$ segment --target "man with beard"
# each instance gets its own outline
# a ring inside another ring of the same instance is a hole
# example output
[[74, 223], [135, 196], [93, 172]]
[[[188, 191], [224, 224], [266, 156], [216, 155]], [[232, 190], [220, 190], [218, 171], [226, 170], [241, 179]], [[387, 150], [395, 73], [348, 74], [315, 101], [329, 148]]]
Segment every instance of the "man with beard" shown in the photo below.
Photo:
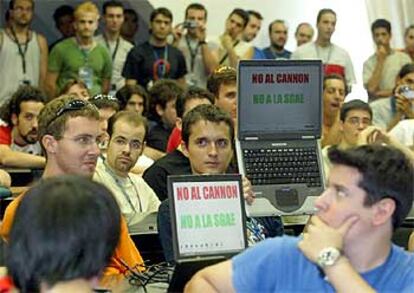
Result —
[[14, 167], [37, 168], [43, 167], [45, 163], [45, 158], [41, 156], [42, 152], [38, 139], [38, 117], [41, 110], [44, 106], [46, 102], [46, 97], [40, 90], [34, 87], [28, 85], [26, 86], [21, 86], [14, 94], [9, 102], [1, 107], [0, 112], [0, 164]]
[[311, 42], [313, 38], [314, 32], [313, 28], [310, 23], [302, 22], [297, 26], [295, 34], [295, 38], [297, 43], [297, 47], [298, 47], [304, 44]]
[[86, 84], [91, 96], [101, 93], [108, 93], [110, 88], [110, 82], [112, 69], [110, 56], [107, 49], [94, 40], [94, 34], [98, 27], [99, 11], [95, 4], [89, 1], [81, 4], [76, 8], [74, 14], [75, 20], [74, 24], [75, 30], [75, 36], [64, 40], [57, 44], [51, 52], [49, 58], [47, 79], [46, 82], [49, 98], [54, 98], [69, 80], [78, 78]]
[[[263, 19], [262, 15], [258, 12], [253, 10], [248, 10], [247, 12], [249, 16], [249, 20], [243, 32], [242, 36], [242, 40], [248, 43], [252, 44], [253, 40], [257, 37], [258, 34], [261, 29], [261, 27]], [[265, 59], [264, 55], [262, 50], [254, 46], [253, 45], [254, 54], [252, 58], [253, 59]]]
[[[42, 178], [47, 178], [69, 174], [79, 175], [91, 178], [94, 172], [99, 154], [99, 149], [97, 144], [97, 140], [99, 133], [99, 113], [96, 107], [87, 101], [72, 96], [66, 95], [55, 99], [48, 103], [41, 112], [39, 116], [39, 140], [45, 152], [47, 158], [45, 167]], [[127, 267], [139, 270], [144, 270], [143, 261], [138, 251], [128, 233], [127, 225], [122, 217], [120, 225], [121, 229], [120, 239], [110, 262], [103, 273], [103, 283], [121, 281], [128, 271]], [[5, 240], [9, 240], [10, 232], [16, 211], [24, 195], [24, 193], [11, 202], [6, 210], [0, 230], [0, 234]]]
[[139, 84], [147, 89], [151, 88], [154, 82], [160, 79], [173, 79], [185, 86], [185, 76], [187, 72], [185, 60], [183, 55], [180, 50], [168, 44], [167, 39], [168, 35], [172, 32], [172, 26], [173, 16], [170, 10], [164, 7], [154, 9], [150, 16], [150, 30], [151, 34], [148, 41], [133, 48], [129, 53], [126, 60], [122, 74], [126, 79], [126, 84], [131, 85]]
[[116, 114], [109, 120], [108, 131], [110, 138], [108, 146], [106, 159], [98, 163], [94, 176], [94, 180], [100, 182], [108, 187], [114, 195], [120, 207], [122, 213], [130, 227], [137, 223], [150, 213], [158, 211], [160, 201], [154, 192], [142, 178], [141, 176], [129, 172], [135, 165], [138, 158], [142, 153], [145, 146], [145, 139], [147, 126], [146, 119], [134, 112], [130, 111], [121, 111]]
[[269, 26], [269, 32], [270, 46], [262, 50], [266, 59], [290, 59], [291, 52], [285, 49], [285, 45], [287, 41], [288, 32], [288, 28], [284, 20], [274, 20]]
[[16, 90], [20, 84], [29, 84], [43, 88], [46, 73], [48, 49], [46, 39], [41, 35], [30, 29], [30, 25], [33, 18], [34, 4], [34, 0], [13, 0], [9, 2], [9, 18], [8, 25], [4, 30], [0, 30], [0, 86], [0, 105], [4, 104]]

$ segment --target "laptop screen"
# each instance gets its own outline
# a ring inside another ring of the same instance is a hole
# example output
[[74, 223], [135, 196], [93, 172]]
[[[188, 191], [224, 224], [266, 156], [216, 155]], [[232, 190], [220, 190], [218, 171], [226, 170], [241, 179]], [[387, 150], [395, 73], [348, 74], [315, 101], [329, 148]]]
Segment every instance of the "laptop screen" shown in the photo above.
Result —
[[190, 257], [199, 256], [231, 256], [245, 249], [247, 244], [246, 235], [244, 200], [242, 192], [240, 175], [216, 175], [194, 176], [168, 176], [168, 187], [172, 225], [172, 230], [175, 259], [180, 260]]
[[249, 136], [279, 135], [282, 137], [311, 135], [320, 138], [322, 110], [322, 64], [320, 60], [243, 60], [239, 62], [238, 83], [238, 106], [239, 140]]

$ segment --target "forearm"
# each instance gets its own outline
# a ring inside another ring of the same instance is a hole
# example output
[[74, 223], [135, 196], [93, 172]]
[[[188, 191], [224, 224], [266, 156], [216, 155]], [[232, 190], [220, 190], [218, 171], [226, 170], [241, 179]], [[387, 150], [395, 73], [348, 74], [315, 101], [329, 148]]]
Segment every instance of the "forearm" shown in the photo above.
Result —
[[22, 168], [42, 168], [46, 165], [45, 164], [46, 161], [44, 157], [34, 155], [16, 151], [9, 150], [5, 150], [2, 148], [0, 149], [3, 153], [1, 159], [1, 164], [5, 166], [8, 166]]
[[414, 232], [412, 233], [411, 234], [409, 240], [408, 246], [408, 250], [414, 252]]
[[220, 292], [203, 276], [203, 272], [198, 272], [186, 285], [183, 293], [202, 292], [208, 293], [213, 292]]
[[328, 280], [335, 289], [336, 292], [362, 292], [367, 293], [372, 292], [376, 292], [359, 274], [352, 266], [349, 262], [345, 257], [341, 257], [333, 266], [327, 267], [324, 270]]
[[388, 124], [386, 130], [388, 132], [398, 124], [402, 119], [402, 114], [399, 112], [397, 112], [392, 119]]
[[110, 89], [110, 79], [103, 79], [102, 84], [102, 93], [106, 94], [109, 93]]
[[321, 141], [322, 147], [324, 147], [328, 145], [335, 145], [339, 143], [341, 136], [340, 128], [340, 124], [339, 121], [336, 121], [330, 128], [326, 135], [323, 136]]
[[368, 80], [367, 87], [368, 92], [375, 95], [375, 92], [379, 89], [379, 85], [381, 80], [382, 71], [383, 69], [384, 61], [378, 61], [374, 69], [370, 79]]
[[219, 65], [218, 62], [217, 58], [211, 51], [208, 47], [208, 44], [206, 43], [201, 45], [201, 49], [203, 61], [205, 67], [208, 75], [212, 73], [218, 66]]
[[230, 50], [228, 50], [228, 54], [229, 62], [230, 66], [236, 68], [237, 66], [237, 62], [238, 64], [239, 57], [236, 53], [234, 49], [233, 48]]

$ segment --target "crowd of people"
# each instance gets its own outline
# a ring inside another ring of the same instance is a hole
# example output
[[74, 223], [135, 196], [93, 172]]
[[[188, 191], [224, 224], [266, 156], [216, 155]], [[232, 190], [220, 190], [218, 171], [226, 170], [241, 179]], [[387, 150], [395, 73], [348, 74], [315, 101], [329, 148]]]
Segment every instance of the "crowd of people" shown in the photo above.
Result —
[[[0, 30], [0, 166], [44, 169], [41, 182], [26, 193], [17, 197], [6, 209], [0, 229], [0, 234], [10, 247], [7, 265], [16, 286], [25, 292], [62, 288], [72, 292], [102, 285], [111, 286], [133, 270], [145, 271], [144, 261], [127, 231], [148, 215], [158, 211], [159, 234], [166, 260], [173, 261], [167, 180], [168, 175], [238, 173], [234, 145], [238, 117], [237, 108], [237, 63], [243, 59], [320, 59], [324, 66], [321, 139], [323, 167], [328, 184], [317, 203], [318, 214], [312, 217], [301, 239], [285, 237], [280, 217], [248, 218], [246, 231], [251, 249], [236, 258], [199, 272], [186, 289], [196, 293], [209, 286], [218, 291], [321, 290], [343, 289], [414, 290], [414, 257], [391, 244], [392, 231], [400, 226], [410, 210], [413, 200], [414, 130], [414, 25], [405, 30], [406, 48], [399, 50], [391, 47], [392, 28], [389, 20], [377, 19], [371, 25], [372, 36], [377, 49], [363, 65], [363, 81], [369, 97], [368, 102], [360, 100], [344, 101], [356, 80], [351, 58], [347, 51], [331, 42], [337, 19], [336, 11], [322, 8], [317, 15], [315, 27], [308, 23], [300, 23], [296, 30], [297, 49], [292, 52], [285, 49], [289, 29], [284, 20], [276, 19], [268, 26], [270, 46], [262, 49], [253, 45], [264, 19], [258, 11], [235, 8], [227, 17], [223, 34], [209, 40], [206, 29], [208, 11], [200, 2], [187, 5], [184, 21], [173, 27], [173, 15], [167, 7], [155, 8], [150, 15], [150, 39], [140, 44], [133, 44], [139, 15], [116, 0], [105, 1], [101, 10], [90, 0], [73, 7], [64, 4], [55, 11], [53, 18], [63, 37], [48, 45], [42, 34], [30, 28], [36, 6], [34, 0], [11, 0], [6, 15], [6, 26]], [[254, 194], [248, 178], [243, 178], [243, 193], [248, 205], [254, 201]], [[0, 186], [10, 187], [13, 183], [8, 173], [0, 169]], [[21, 263], [36, 257], [28, 268], [29, 273], [21, 271]], [[25, 230], [25, 221], [32, 221], [37, 233]], [[295, 281], [299, 273], [308, 276], [299, 283]], [[62, 233], [68, 234], [73, 242], [65, 242]], [[414, 232], [408, 245], [414, 251]], [[50, 250], [39, 248], [50, 240]], [[115, 225], [109, 225], [105, 217], [110, 217]], [[51, 260], [61, 254], [64, 261]], [[103, 31], [97, 33], [100, 19]], [[93, 209], [94, 213], [88, 216], [87, 209]], [[84, 222], [85, 228], [76, 227]]]

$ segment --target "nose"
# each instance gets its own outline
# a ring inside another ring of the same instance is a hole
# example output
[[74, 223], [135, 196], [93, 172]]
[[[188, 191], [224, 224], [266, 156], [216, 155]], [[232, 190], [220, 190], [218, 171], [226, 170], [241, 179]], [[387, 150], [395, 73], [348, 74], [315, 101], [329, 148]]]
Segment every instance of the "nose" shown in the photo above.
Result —
[[36, 129], [38, 129], [38, 120], [37, 119], [33, 119], [32, 127]]
[[217, 148], [215, 142], [211, 142], [209, 145], [208, 150], [208, 155], [211, 156], [217, 156]]
[[98, 146], [98, 142], [96, 139], [95, 141], [91, 146], [91, 148], [89, 152], [90, 155], [93, 155], [97, 157], [100, 153], [100, 150]]
[[320, 212], [325, 210], [329, 207], [328, 196], [328, 189], [327, 189], [318, 197], [317, 197], [314, 203], [316, 209]]

